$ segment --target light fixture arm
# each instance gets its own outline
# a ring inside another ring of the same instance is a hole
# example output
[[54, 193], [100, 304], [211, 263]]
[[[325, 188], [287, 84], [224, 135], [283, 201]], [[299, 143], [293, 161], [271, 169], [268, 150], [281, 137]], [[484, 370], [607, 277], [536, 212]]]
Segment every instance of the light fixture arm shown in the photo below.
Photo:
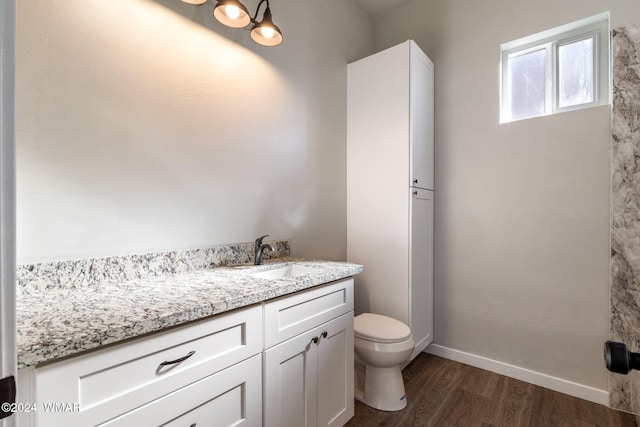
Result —
[[[251, 37], [255, 42], [264, 46], [276, 46], [283, 42], [282, 32], [273, 22], [268, 0], [260, 0], [257, 7], [255, 15], [251, 21], [254, 24], [250, 31], [251, 33]], [[257, 20], [262, 4], [266, 2], [266, 6], [261, 21]]]
[[266, 2], [266, 10], [269, 10], [269, 1], [267, 0], [260, 0], [256, 9], [256, 10], [255, 14], [251, 20], [251, 21], [253, 24], [257, 24], [258, 23], [257, 19], [261, 5], [265, 2]]

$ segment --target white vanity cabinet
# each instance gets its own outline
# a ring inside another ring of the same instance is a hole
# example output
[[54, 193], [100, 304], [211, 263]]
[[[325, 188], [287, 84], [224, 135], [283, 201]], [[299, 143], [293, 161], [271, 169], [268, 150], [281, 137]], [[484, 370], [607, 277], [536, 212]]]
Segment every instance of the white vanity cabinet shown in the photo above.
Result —
[[20, 427], [88, 427], [227, 426], [260, 427], [342, 426], [354, 415], [353, 368], [353, 278], [333, 282], [206, 319], [33, 368], [21, 369], [18, 380], [19, 403], [37, 402], [37, 411], [17, 414]]
[[[22, 386], [30, 386], [31, 396], [22, 397], [23, 402], [38, 402], [37, 411], [31, 419], [21, 420], [21, 425], [80, 427], [95, 426], [144, 426], [177, 425], [203, 425], [257, 427], [262, 425], [261, 401], [262, 383], [261, 362], [262, 340], [262, 307], [258, 305], [180, 327], [30, 370], [28, 381], [22, 380]], [[66, 407], [53, 407], [55, 403], [70, 404]]]
[[264, 395], [264, 427], [307, 427], [342, 426], [354, 415], [353, 385], [353, 279], [348, 279], [265, 303], [265, 310]]

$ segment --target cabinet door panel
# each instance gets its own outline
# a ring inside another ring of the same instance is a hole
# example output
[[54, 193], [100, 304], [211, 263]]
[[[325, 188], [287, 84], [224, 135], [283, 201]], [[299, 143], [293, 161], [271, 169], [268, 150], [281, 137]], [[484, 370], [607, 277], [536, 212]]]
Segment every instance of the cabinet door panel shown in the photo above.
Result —
[[410, 123], [410, 135], [411, 181], [408, 185], [431, 190], [434, 189], [434, 100], [433, 75], [433, 64], [416, 45], [411, 44]]
[[264, 375], [265, 381], [264, 388], [265, 392], [264, 401], [264, 417], [265, 427], [317, 427], [317, 347], [311, 340], [318, 336], [316, 330], [311, 330], [271, 348], [264, 352]]
[[354, 349], [353, 332], [353, 311], [321, 326], [318, 330], [322, 338], [318, 342], [318, 427], [334, 427], [343, 426], [354, 414], [354, 403], [353, 392], [354, 372], [353, 353]]
[[433, 311], [432, 307], [433, 295], [433, 212], [434, 192], [420, 189], [411, 189], [411, 251], [410, 304], [410, 325], [416, 344], [413, 357], [423, 350], [433, 339]]

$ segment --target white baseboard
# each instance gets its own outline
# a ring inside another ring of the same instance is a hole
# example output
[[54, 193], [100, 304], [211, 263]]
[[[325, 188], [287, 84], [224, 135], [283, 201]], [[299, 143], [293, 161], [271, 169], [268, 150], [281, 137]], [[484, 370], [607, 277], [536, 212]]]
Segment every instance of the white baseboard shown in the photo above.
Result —
[[609, 400], [607, 391], [580, 384], [524, 368], [447, 347], [432, 344], [424, 350], [425, 352], [493, 372], [576, 397], [599, 404], [608, 405]]

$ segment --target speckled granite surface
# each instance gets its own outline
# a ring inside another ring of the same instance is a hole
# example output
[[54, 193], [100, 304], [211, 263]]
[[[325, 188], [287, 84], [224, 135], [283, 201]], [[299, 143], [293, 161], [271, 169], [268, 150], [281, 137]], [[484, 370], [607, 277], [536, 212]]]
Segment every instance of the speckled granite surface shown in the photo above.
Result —
[[[626, 343], [630, 351], [636, 352], [640, 351], [640, 214], [640, 140], [640, 25], [635, 24], [616, 28], [613, 32], [613, 98], [611, 152], [611, 245], [610, 280], [610, 340]], [[636, 412], [640, 411], [640, 377], [636, 375], [624, 375], [609, 372], [609, 399], [611, 407], [625, 411]]]
[[[94, 287], [115, 282], [146, 278], [230, 265], [235, 265], [254, 262], [254, 243], [241, 243], [188, 250], [97, 258], [19, 265], [16, 272], [18, 293], [38, 291], [46, 289]], [[286, 257], [290, 255], [289, 241], [264, 241], [273, 245], [276, 253], [265, 252], [265, 259]]]
[[[224, 268], [204, 269], [143, 279], [137, 279], [80, 288], [62, 287], [46, 287], [23, 292], [17, 298], [17, 323], [18, 327], [17, 344], [19, 368], [35, 365], [141, 335], [263, 301], [357, 274], [362, 271], [362, 265], [325, 261], [273, 261], [261, 266], [238, 268]], [[276, 280], [271, 280], [252, 277], [248, 273], [271, 269], [294, 263], [308, 267], [311, 271], [298, 276]]]

